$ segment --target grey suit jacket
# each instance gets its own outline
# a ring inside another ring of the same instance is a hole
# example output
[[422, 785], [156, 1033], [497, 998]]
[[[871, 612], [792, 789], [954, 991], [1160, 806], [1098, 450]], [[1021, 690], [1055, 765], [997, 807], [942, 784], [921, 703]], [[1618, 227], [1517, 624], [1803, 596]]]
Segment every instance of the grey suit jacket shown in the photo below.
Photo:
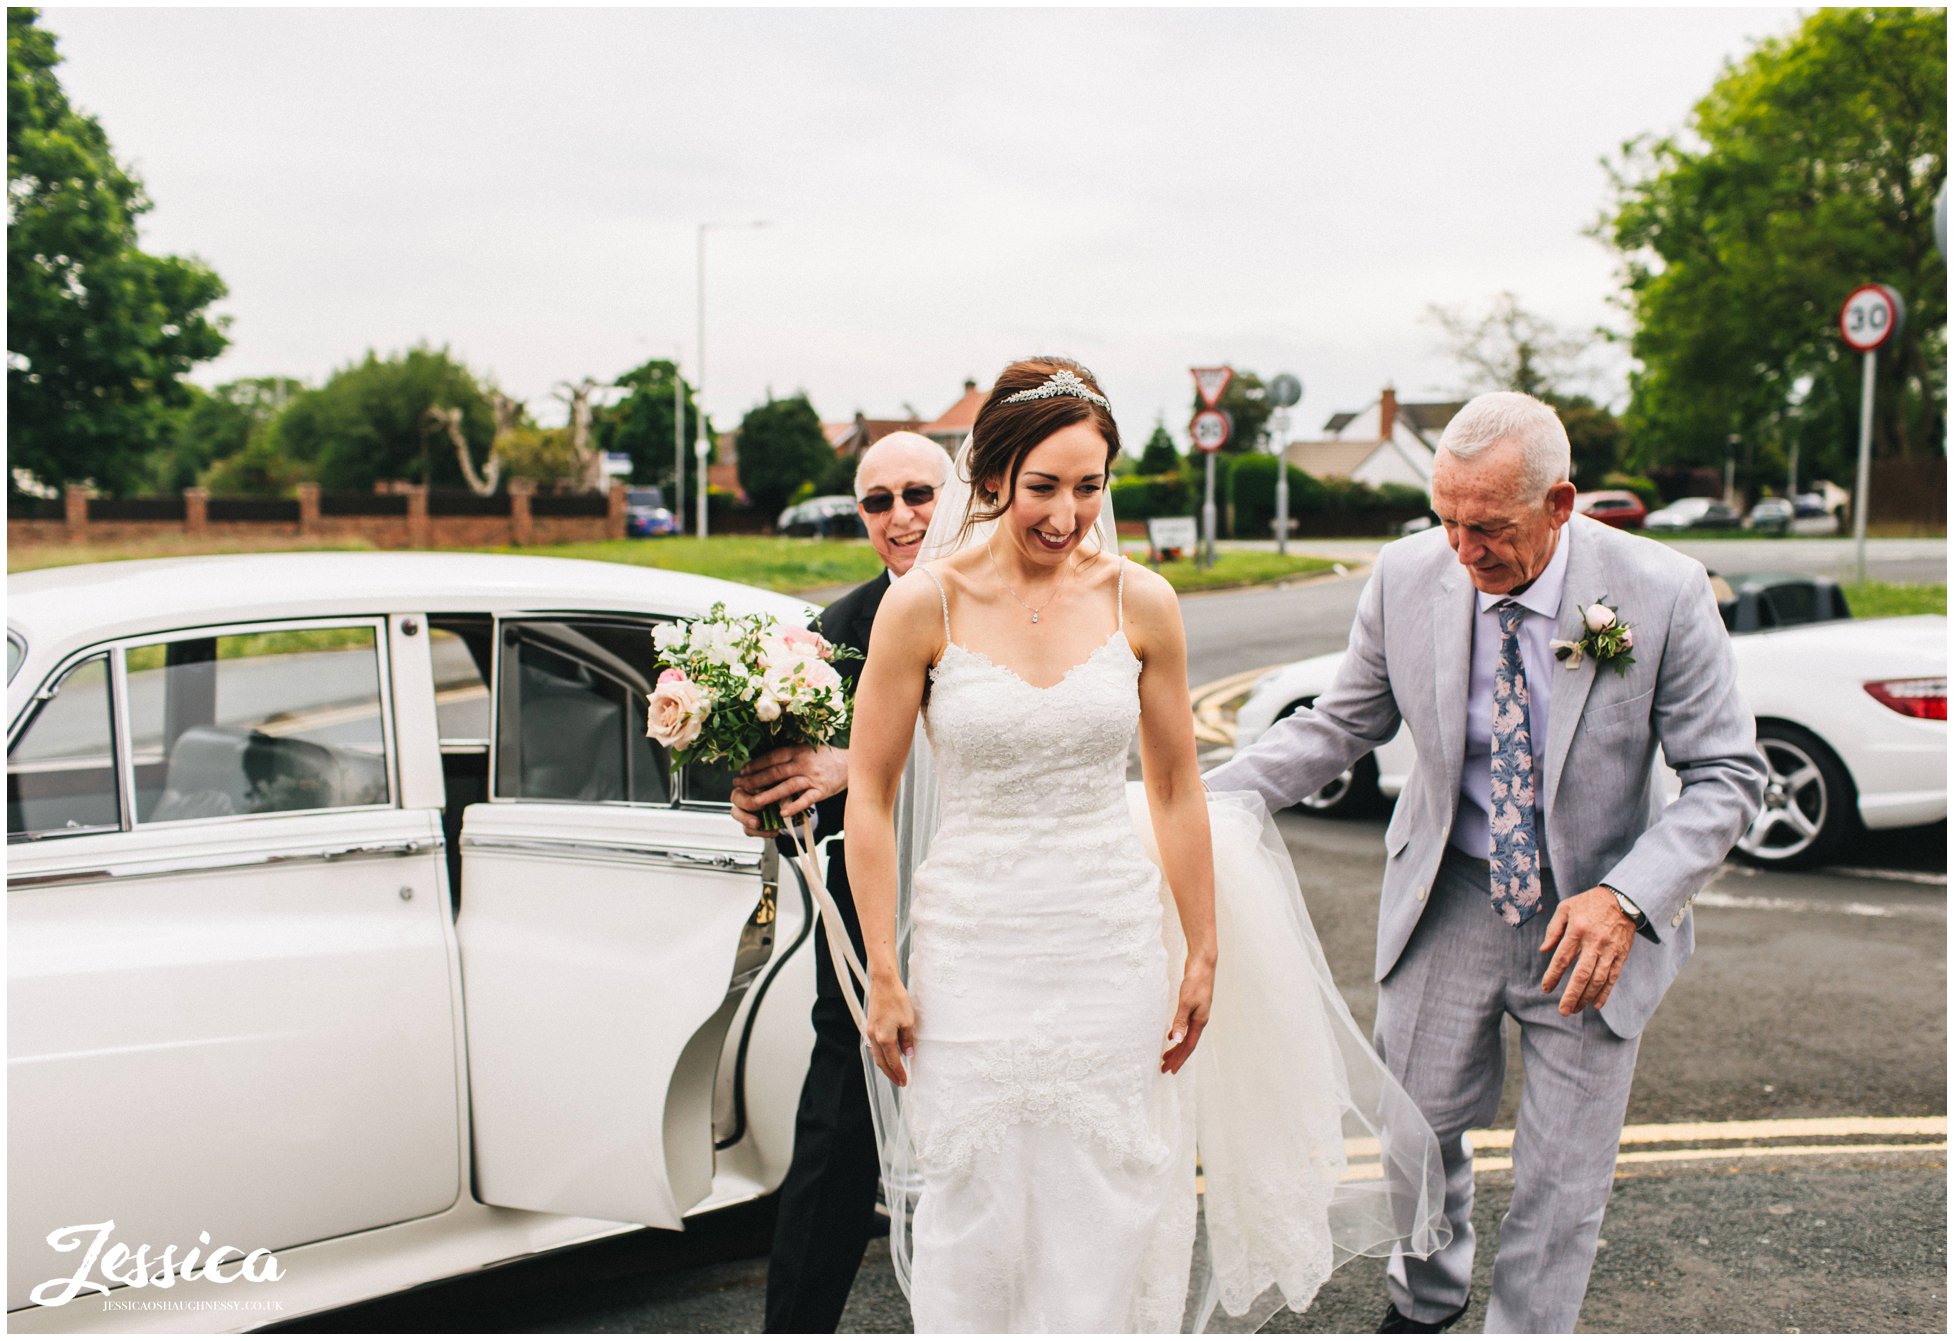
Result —
[[[1735, 683], [1734, 658], [1703, 565], [1665, 546], [1575, 515], [1560, 539], [1571, 546], [1556, 638], [1577, 639], [1584, 605], [1606, 599], [1633, 633], [1635, 663], [1624, 676], [1585, 657], [1578, 668], [1556, 665], [1542, 768], [1548, 858], [1559, 890], [1569, 896], [1605, 882], [1627, 895], [1649, 919], [1601, 1015], [1618, 1036], [1637, 1036], [1694, 947], [1690, 904], [1760, 808], [1766, 772], [1755, 742], [1755, 722]], [[1364, 591], [1337, 679], [1313, 706], [1277, 723], [1260, 741], [1205, 777], [1212, 790], [1254, 790], [1275, 810], [1317, 790], [1404, 725], [1411, 731], [1418, 758], [1388, 829], [1375, 972], [1382, 982], [1412, 936], [1446, 848], [1461, 788], [1475, 591], [1439, 528], [1384, 546]], [[1682, 795], [1666, 806], [1653, 758], [1658, 745], [1682, 781]]]

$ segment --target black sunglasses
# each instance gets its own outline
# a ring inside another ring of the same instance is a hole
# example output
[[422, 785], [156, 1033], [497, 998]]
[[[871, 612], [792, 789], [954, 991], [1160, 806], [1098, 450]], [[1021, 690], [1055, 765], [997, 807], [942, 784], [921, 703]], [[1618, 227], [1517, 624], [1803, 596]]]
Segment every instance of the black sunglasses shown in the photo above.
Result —
[[[873, 515], [878, 515], [893, 509], [895, 494], [885, 490], [878, 490], [867, 494], [858, 501], [863, 512]], [[939, 486], [912, 486], [901, 490], [902, 501], [911, 508], [918, 508], [931, 502]]]

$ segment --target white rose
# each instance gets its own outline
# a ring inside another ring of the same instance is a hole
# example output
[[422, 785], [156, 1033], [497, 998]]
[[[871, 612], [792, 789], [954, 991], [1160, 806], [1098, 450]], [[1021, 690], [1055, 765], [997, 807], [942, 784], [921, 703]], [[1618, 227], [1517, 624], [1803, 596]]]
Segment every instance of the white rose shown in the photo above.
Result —
[[779, 700], [770, 694], [762, 692], [755, 701], [755, 713], [760, 721], [769, 722], [777, 720], [781, 715], [782, 709]]
[[1584, 613], [1585, 624], [1589, 630], [1597, 633], [1613, 625], [1617, 621], [1613, 611], [1603, 604], [1597, 603], [1587, 607]]

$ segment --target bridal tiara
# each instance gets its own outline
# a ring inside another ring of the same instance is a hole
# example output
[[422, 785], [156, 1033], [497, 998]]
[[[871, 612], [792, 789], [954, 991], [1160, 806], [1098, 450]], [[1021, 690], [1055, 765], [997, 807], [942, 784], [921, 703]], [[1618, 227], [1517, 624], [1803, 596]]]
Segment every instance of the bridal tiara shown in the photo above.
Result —
[[1104, 396], [1096, 392], [1074, 373], [1068, 370], [1061, 370], [1052, 374], [1045, 382], [1034, 388], [1018, 392], [1006, 398], [1004, 403], [1013, 403], [1064, 396], [1072, 396], [1095, 403], [1110, 412], [1110, 404]]

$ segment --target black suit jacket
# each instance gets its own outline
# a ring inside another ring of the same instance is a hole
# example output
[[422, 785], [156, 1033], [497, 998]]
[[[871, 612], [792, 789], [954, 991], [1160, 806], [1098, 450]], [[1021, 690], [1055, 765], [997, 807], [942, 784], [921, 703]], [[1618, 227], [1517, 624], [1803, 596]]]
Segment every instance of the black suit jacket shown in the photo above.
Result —
[[[858, 687], [875, 614], [892, 581], [886, 571], [850, 592], [825, 608], [814, 627], [830, 642], [852, 648], [858, 655], [836, 661], [836, 669], [853, 688]], [[859, 945], [860, 940], [843, 850], [844, 839], [832, 844], [828, 857], [828, 887], [850, 925], [850, 931]], [[816, 841], [843, 829], [847, 796], [845, 790], [817, 804]]]

